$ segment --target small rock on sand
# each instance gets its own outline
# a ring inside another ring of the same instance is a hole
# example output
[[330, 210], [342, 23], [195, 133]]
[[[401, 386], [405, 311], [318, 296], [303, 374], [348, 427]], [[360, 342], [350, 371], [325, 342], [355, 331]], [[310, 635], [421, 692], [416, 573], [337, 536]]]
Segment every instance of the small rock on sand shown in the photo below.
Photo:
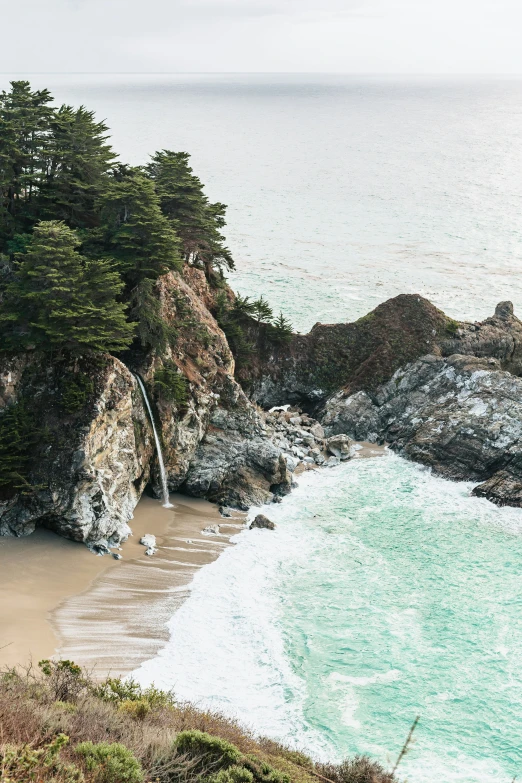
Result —
[[220, 531], [220, 526], [217, 524], [213, 525], [208, 526], [202, 530], [202, 533], [206, 535], [219, 535]]
[[146, 534], [140, 539], [139, 543], [144, 546], [148, 548], [154, 548], [156, 545], [156, 537], [152, 534]]

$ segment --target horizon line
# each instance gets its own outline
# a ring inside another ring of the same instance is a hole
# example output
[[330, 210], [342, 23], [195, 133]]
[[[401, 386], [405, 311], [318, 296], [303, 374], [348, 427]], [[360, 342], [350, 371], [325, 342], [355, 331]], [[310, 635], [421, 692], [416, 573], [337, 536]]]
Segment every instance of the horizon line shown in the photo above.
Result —
[[260, 71], [61, 71], [12, 70], [8, 71], [0, 71], [0, 75], [136, 75], [328, 75], [351, 76], [472, 76], [522, 76], [522, 71], [517, 72], [412, 72], [396, 71], [392, 72], [378, 71]]

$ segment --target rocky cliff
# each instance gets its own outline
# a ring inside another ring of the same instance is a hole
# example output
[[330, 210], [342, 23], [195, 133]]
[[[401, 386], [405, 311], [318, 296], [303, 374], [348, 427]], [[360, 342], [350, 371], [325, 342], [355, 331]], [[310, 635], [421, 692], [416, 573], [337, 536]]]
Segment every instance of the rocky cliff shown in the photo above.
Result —
[[[455, 323], [420, 296], [401, 296], [384, 303], [354, 324], [316, 325], [308, 335], [294, 335], [288, 344], [254, 355], [247, 373], [243, 367], [236, 381], [234, 356], [214, 316], [216, 293], [199, 270], [186, 269], [183, 275], [172, 272], [158, 280], [156, 291], [163, 320], [173, 327], [169, 347], [161, 352], [135, 350], [117, 358], [109, 355], [73, 360], [30, 352], [4, 358], [0, 367], [0, 408], [4, 424], [11, 413], [19, 445], [13, 480], [0, 482], [0, 535], [26, 535], [40, 524], [103, 551], [126, 538], [135, 505], [147, 486], [158, 492], [159, 480], [152, 429], [135, 376], [139, 373], [146, 386], [162, 441], [169, 488], [242, 509], [278, 499], [291, 490], [293, 470], [325, 463], [324, 436], [343, 434], [359, 440], [386, 442], [404, 456], [421, 462], [447, 477], [481, 482], [474, 492], [501, 504], [522, 505], [522, 376], [522, 324], [514, 315], [511, 303], [501, 303], [493, 316], [480, 323]], [[267, 414], [261, 407], [291, 403], [314, 412], [324, 428], [306, 413]]]
[[[46, 358], [34, 351], [4, 359], [0, 372], [0, 409], [21, 411], [28, 420], [23, 423], [24, 437], [33, 444], [26, 460], [26, 473], [17, 483], [0, 487], [0, 535], [25, 535], [41, 524], [102, 551], [128, 537], [133, 510], [147, 484], [158, 489], [158, 468], [151, 428], [134, 374], [139, 372], [147, 388], [162, 441], [169, 487], [243, 509], [277, 498], [290, 490], [291, 477], [282, 449], [275, 445], [264, 413], [251, 403], [234, 378], [234, 361], [225, 337], [210, 312], [213, 295], [202, 273], [190, 268], [183, 276], [172, 272], [159, 280], [156, 291], [165, 320], [176, 326], [176, 332], [162, 356], [137, 352], [119, 358], [105, 356], [73, 362], [58, 359], [46, 366]], [[158, 383], [167, 367], [175, 394], [169, 394], [168, 383]]]

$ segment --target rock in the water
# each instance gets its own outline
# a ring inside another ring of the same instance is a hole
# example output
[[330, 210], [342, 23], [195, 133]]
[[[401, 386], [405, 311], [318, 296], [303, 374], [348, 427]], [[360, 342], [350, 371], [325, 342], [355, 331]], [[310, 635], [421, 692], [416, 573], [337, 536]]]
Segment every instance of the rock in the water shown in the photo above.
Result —
[[205, 535], [219, 535], [220, 533], [220, 527], [218, 524], [214, 524], [206, 527], [200, 532]]
[[156, 539], [155, 535], [151, 534], [146, 534], [140, 538], [140, 539], [139, 543], [147, 548], [156, 546]]
[[153, 556], [158, 551], [156, 547], [151, 546], [146, 549], [145, 554], [147, 556]]
[[276, 524], [264, 515], [260, 514], [255, 517], [250, 526], [251, 529], [254, 528], [273, 530], [276, 528]]
[[348, 460], [352, 455], [352, 450], [353, 442], [347, 435], [339, 434], [340, 435], [335, 435], [327, 439], [326, 444], [326, 448], [329, 453], [341, 460]]
[[116, 560], [121, 560], [123, 556], [118, 553], [112, 553], [112, 557]]

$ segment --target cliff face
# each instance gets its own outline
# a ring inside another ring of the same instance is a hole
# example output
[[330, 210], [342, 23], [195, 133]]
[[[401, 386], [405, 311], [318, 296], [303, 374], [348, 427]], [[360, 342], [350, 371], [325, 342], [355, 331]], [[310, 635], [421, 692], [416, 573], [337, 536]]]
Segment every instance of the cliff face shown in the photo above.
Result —
[[439, 342], [436, 354], [429, 354], [398, 369], [386, 383], [352, 393], [344, 389], [331, 396], [325, 403], [321, 418], [327, 434], [342, 433], [357, 439], [389, 443], [392, 448], [406, 457], [426, 465], [447, 478], [482, 482], [473, 492], [500, 505], [522, 506], [522, 379], [517, 376], [522, 375], [522, 324], [514, 315], [511, 303], [503, 302], [498, 305], [494, 316], [480, 323], [454, 325], [454, 335]]
[[292, 340], [257, 363], [244, 384], [253, 399], [266, 408], [285, 403], [298, 404], [311, 411], [317, 411], [328, 396], [344, 387], [349, 394], [362, 389], [375, 388], [390, 377], [396, 369], [426, 353], [433, 352], [445, 334], [449, 319], [428, 301], [417, 295], [401, 295], [380, 305], [372, 312], [355, 322], [329, 325], [316, 324], [307, 335], [294, 335]]
[[[190, 269], [182, 276], [172, 272], [159, 280], [156, 288], [163, 316], [176, 329], [167, 352], [130, 353], [119, 359], [109, 355], [79, 360], [54, 359], [30, 351], [4, 360], [0, 369], [0, 411], [17, 411], [16, 425], [20, 443], [26, 443], [25, 456], [16, 469], [14, 482], [0, 483], [0, 535], [25, 535], [41, 524], [102, 551], [126, 538], [135, 505], [148, 484], [159, 493], [159, 475], [152, 430], [134, 374], [139, 373], [146, 386], [163, 446], [169, 488], [242, 509], [275, 500], [291, 490], [292, 472], [301, 461], [308, 467], [323, 463], [323, 429], [307, 416], [271, 417], [249, 399], [234, 377], [234, 359], [224, 335], [211, 313], [215, 294], [200, 271]], [[499, 503], [522, 505], [522, 430], [522, 328], [509, 303], [500, 303], [494, 316], [479, 324], [456, 324], [420, 296], [402, 296], [387, 302], [354, 324], [316, 325], [308, 335], [295, 335], [289, 344], [268, 355], [258, 354], [242, 383], [263, 406], [300, 402], [305, 409], [315, 409], [327, 435], [345, 434], [358, 440], [385, 441], [401, 453], [449, 477], [483, 482], [475, 491]], [[175, 381], [173, 395], [161, 380], [168, 371]]]
[[[0, 375], [0, 406], [18, 403], [31, 411], [30, 427], [34, 429], [34, 445], [30, 460], [28, 478], [31, 486], [15, 491], [5, 488], [0, 496], [0, 535], [27, 535], [38, 525], [44, 525], [74, 540], [90, 542], [111, 540], [116, 544], [129, 534], [128, 521], [149, 477], [149, 465], [153, 451], [151, 430], [135, 380], [126, 367], [115, 357], [102, 357], [93, 364], [85, 360], [75, 366], [68, 363], [46, 366], [44, 358], [36, 353], [5, 362]], [[76, 384], [79, 378], [89, 380], [86, 391]]]
[[[31, 352], [5, 361], [0, 372], [0, 409], [15, 404], [29, 408], [36, 433], [34, 450], [29, 461], [26, 486], [0, 493], [0, 535], [26, 535], [38, 525], [48, 526], [63, 535], [103, 549], [126, 538], [135, 505], [149, 481], [157, 490], [159, 482], [152, 430], [133, 372], [138, 372], [146, 384], [163, 445], [169, 487], [240, 508], [269, 501], [290, 489], [291, 479], [280, 449], [273, 444], [263, 414], [249, 401], [233, 376], [234, 361], [225, 337], [209, 311], [213, 296], [202, 273], [191, 269], [184, 277], [171, 273], [158, 281], [158, 293], [164, 318], [176, 324], [177, 333], [172, 346], [160, 360], [154, 353], [124, 356], [126, 364], [111, 355], [69, 364], [57, 361], [46, 368], [44, 357]], [[156, 378], [167, 365], [183, 379], [184, 393], [178, 400], [166, 398], [158, 391]]]

